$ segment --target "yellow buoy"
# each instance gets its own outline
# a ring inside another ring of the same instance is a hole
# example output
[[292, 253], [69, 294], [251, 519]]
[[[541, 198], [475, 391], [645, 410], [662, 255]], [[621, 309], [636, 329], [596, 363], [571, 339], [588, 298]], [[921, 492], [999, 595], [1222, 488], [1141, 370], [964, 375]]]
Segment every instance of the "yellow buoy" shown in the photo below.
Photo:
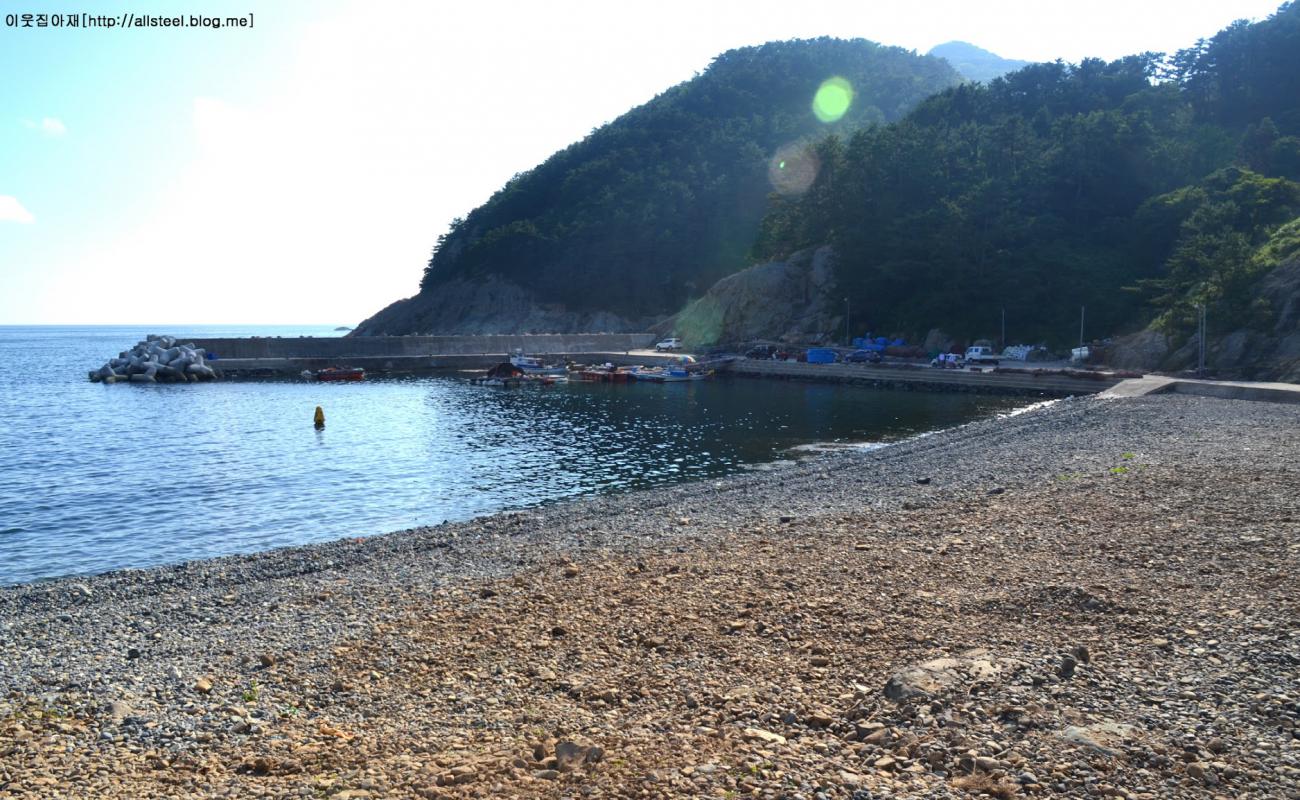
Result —
[[322, 407], [317, 406], [314, 415], [314, 423], [316, 428], [323, 428], [325, 425], [325, 416]]

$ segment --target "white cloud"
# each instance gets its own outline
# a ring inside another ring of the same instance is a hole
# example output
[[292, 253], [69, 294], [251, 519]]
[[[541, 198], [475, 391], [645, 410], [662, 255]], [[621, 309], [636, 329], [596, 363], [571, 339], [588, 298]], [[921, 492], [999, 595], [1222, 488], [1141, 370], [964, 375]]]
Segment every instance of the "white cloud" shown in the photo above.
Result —
[[14, 222], [25, 224], [32, 224], [36, 219], [20, 202], [17, 198], [12, 196], [0, 195], [0, 221]]
[[24, 126], [33, 130], [38, 130], [46, 135], [53, 136], [61, 136], [67, 133], [66, 125], [59, 118], [43, 117], [39, 123], [29, 119], [22, 119], [21, 121]]

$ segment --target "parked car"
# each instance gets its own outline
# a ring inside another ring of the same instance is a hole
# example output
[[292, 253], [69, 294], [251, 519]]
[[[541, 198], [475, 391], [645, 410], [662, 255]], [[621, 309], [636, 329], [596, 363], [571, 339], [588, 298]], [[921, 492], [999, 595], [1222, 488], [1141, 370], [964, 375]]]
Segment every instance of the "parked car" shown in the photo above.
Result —
[[655, 350], [661, 352], [681, 349], [682, 345], [680, 338], [673, 337], [662, 340], [655, 345]]
[[997, 366], [999, 362], [999, 358], [990, 347], [982, 346], [972, 346], [967, 349], [963, 360], [970, 365], [986, 365]]
[[882, 357], [878, 351], [872, 350], [856, 350], [845, 357], [844, 361], [850, 363], [881, 363]]
[[772, 359], [776, 352], [776, 347], [769, 345], [758, 345], [745, 351], [744, 356], [751, 359], [761, 359], [765, 360]]

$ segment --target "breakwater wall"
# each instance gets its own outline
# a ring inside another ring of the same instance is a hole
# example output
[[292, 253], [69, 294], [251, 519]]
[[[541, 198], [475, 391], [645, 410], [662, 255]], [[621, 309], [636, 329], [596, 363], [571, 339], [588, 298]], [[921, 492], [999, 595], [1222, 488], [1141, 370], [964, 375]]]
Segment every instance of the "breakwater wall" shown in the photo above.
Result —
[[516, 350], [549, 361], [573, 360], [579, 363], [612, 362], [619, 364], [668, 362], [672, 358], [643, 355], [632, 357], [622, 355], [626, 352], [651, 346], [655, 340], [653, 333], [636, 334], [557, 334], [445, 336], [246, 338], [202, 338], [194, 341], [217, 358], [208, 362], [217, 372], [225, 376], [268, 377], [296, 374], [336, 366], [359, 367], [371, 373], [416, 374], [441, 371], [482, 369], [501, 362]]
[[651, 333], [626, 334], [541, 334], [452, 336], [318, 337], [255, 337], [194, 339], [195, 344], [222, 359], [302, 359], [401, 358], [490, 354], [501, 355], [521, 350], [526, 354], [562, 354], [608, 352], [620, 352], [652, 346], [657, 338]]
[[881, 388], [910, 389], [933, 391], [966, 391], [983, 393], [1058, 397], [1099, 393], [1117, 384], [1121, 378], [1103, 373], [1088, 377], [1064, 374], [1058, 371], [974, 371], [863, 364], [809, 364], [800, 362], [740, 359], [727, 365], [725, 371], [736, 375], [870, 385]]

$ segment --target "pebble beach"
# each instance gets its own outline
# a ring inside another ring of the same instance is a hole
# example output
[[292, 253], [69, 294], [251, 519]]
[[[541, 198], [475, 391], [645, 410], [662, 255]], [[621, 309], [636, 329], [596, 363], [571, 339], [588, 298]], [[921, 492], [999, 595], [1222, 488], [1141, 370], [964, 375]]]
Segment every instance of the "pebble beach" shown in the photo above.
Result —
[[442, 526], [158, 568], [0, 588], [0, 797], [450, 798], [455, 797], [837, 798], [1024, 797], [1300, 798], [1300, 406], [1168, 395], [1117, 400], [1071, 399], [870, 450], [849, 449], [717, 480], [567, 502]]

